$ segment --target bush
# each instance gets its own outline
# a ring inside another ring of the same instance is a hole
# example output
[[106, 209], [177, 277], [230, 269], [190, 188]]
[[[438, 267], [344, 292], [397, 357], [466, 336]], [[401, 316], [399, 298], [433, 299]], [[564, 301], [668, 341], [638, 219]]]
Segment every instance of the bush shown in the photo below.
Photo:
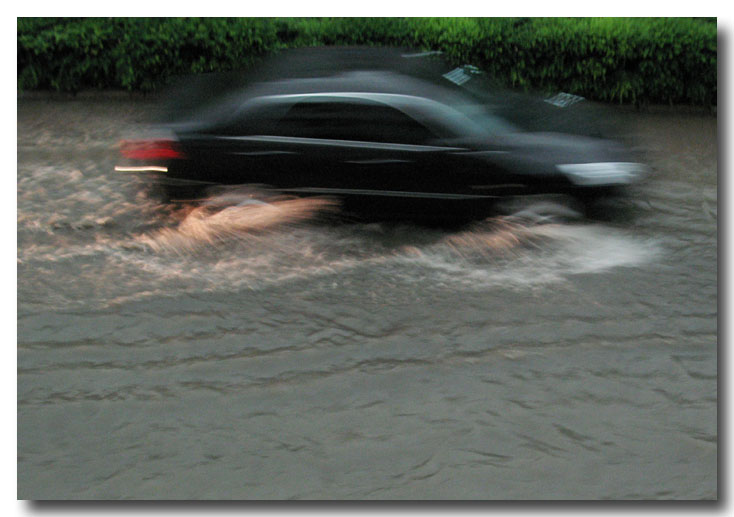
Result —
[[715, 19], [669, 18], [638, 19], [618, 18], [198, 18], [18, 18], [18, 89], [43, 89], [73, 92], [90, 88], [120, 88], [139, 91], [154, 91], [175, 74], [220, 71], [251, 67], [260, 57], [284, 48], [320, 45], [391, 45], [443, 51], [446, 58], [456, 64], [473, 63], [503, 84], [521, 89], [539, 89], [547, 92], [566, 91], [599, 101], [627, 103], [682, 103], [715, 106], [717, 98], [717, 31]]

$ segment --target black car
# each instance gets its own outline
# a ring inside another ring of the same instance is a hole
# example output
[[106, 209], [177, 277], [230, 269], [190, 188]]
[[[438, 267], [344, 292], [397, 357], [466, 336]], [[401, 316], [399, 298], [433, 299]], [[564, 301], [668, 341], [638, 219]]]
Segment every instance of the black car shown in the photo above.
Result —
[[401, 71], [381, 59], [357, 60], [364, 52], [350, 49], [344, 67], [324, 59], [304, 59], [303, 53], [290, 63], [317, 63], [301, 74], [295, 67], [275, 66], [254, 79], [245, 79], [217, 94], [199, 82], [201, 98], [190, 105], [186, 115], [165, 123], [166, 138], [123, 142], [121, 154], [135, 163], [117, 170], [147, 170], [160, 173], [167, 179], [197, 185], [224, 184], [228, 185], [257, 184], [284, 194], [332, 196], [342, 200], [346, 207], [375, 212], [398, 207], [405, 213], [437, 209], [438, 218], [464, 206], [475, 208], [506, 197], [561, 193], [584, 195], [635, 183], [643, 176], [646, 168], [635, 160], [624, 146], [613, 141], [577, 135], [526, 131], [492, 108], [492, 102], [483, 102], [459, 87], [478, 71], [470, 67], [460, 67], [441, 75], [446, 84]]

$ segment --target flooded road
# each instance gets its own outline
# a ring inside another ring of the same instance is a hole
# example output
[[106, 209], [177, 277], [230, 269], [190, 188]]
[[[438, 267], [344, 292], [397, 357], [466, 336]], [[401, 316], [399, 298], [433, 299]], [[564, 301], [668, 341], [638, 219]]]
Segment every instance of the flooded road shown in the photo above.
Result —
[[717, 172], [716, 117], [675, 112], [617, 112], [653, 168], [654, 177], [612, 208], [626, 216], [610, 220], [493, 218], [453, 231], [398, 224], [323, 224], [313, 217], [333, 208], [325, 201], [278, 200], [272, 205], [230, 203], [225, 194], [212, 202], [218, 206], [172, 209], [145, 196], [144, 177], [114, 173], [116, 141], [145, 125], [154, 104], [122, 98], [18, 101], [18, 497], [22, 499], [336, 499], [708, 499], [717, 497]]

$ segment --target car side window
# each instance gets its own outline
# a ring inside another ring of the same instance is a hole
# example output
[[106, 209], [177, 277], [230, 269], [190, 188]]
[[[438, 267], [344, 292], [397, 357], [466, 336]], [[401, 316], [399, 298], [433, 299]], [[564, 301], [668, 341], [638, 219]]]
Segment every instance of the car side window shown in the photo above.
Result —
[[292, 104], [266, 102], [268, 103], [259, 104], [245, 108], [231, 119], [217, 126], [214, 132], [219, 135], [234, 136], [257, 135], [272, 134], [275, 126]]
[[297, 102], [274, 127], [275, 134], [281, 136], [360, 141], [413, 144], [424, 144], [432, 139], [437, 138], [435, 134], [425, 126], [394, 107], [376, 103], [308, 101]]

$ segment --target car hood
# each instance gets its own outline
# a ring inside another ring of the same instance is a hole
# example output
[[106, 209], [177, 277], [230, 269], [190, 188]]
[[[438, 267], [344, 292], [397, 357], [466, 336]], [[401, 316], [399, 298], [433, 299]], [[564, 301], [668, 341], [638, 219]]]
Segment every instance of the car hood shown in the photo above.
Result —
[[546, 162], [555, 164], [562, 163], [581, 163], [619, 161], [632, 161], [631, 153], [620, 143], [613, 141], [574, 135], [555, 133], [514, 133], [495, 136], [490, 144], [494, 148], [520, 154], [532, 152], [532, 158], [536, 161]]
[[615, 141], [557, 133], [510, 133], [482, 139], [464, 140], [453, 144], [475, 149], [474, 153], [500, 165], [505, 162], [518, 172], [526, 171], [535, 174], [545, 172], [550, 173], [557, 172], [557, 165], [614, 162], [633, 162], [637, 161], [630, 151], [623, 145]]
[[649, 172], [624, 145], [614, 141], [580, 136], [554, 133], [511, 133], [513, 134], [496, 135], [481, 142], [466, 143], [475, 150], [470, 153], [502, 169], [518, 174], [552, 178], [564, 177], [572, 183], [581, 186], [617, 185], [634, 183], [644, 178]]

